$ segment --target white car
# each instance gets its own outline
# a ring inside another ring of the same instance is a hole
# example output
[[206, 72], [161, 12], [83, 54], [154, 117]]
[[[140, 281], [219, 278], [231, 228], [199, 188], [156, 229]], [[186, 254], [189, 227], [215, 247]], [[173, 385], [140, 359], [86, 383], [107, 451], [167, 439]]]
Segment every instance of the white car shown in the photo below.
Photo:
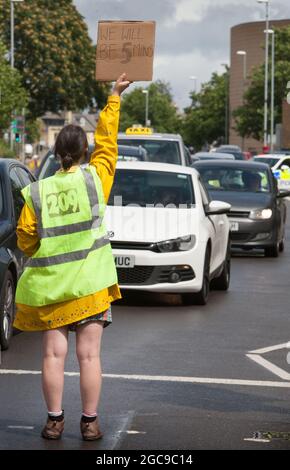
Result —
[[230, 279], [230, 253], [229, 222], [226, 214], [230, 209], [231, 205], [220, 201], [210, 201], [206, 190], [200, 180], [199, 174], [195, 169], [178, 165], [147, 162], [118, 162], [116, 172], [115, 180], [106, 212], [106, 222], [110, 237], [118, 273], [119, 282], [121, 289], [143, 290], [167, 293], [181, 293], [185, 303], [196, 303], [202, 305], [207, 302], [210, 286], [223, 290], [228, 290]]

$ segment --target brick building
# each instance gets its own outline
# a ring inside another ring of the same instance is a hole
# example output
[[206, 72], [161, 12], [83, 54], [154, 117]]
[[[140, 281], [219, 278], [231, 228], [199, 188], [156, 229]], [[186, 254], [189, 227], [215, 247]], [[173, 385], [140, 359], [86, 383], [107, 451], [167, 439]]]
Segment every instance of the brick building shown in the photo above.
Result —
[[[231, 115], [230, 119], [229, 140], [230, 144], [240, 145], [242, 148], [242, 138], [234, 131], [234, 121], [232, 117], [232, 111], [242, 104], [244, 87], [243, 78], [243, 56], [237, 55], [237, 51], [241, 50], [246, 52], [247, 76], [245, 87], [249, 84], [252, 69], [257, 66], [263, 64], [265, 59], [265, 52], [264, 48], [265, 42], [265, 21], [253, 22], [240, 24], [231, 28], [231, 46], [230, 69], [230, 78], [229, 101]], [[263, 143], [247, 137], [244, 141], [244, 150], [248, 150], [252, 151], [261, 152]], [[290, 124], [290, 109], [288, 110], [287, 106], [290, 108], [287, 102], [283, 109], [284, 111], [285, 121], [282, 125], [282, 137], [281, 146], [284, 147], [283, 138], [286, 139], [286, 130], [285, 125]], [[286, 26], [290, 26], [290, 19], [288, 20], [276, 20], [270, 21], [269, 27], [277, 28], [281, 28]], [[269, 59], [271, 52], [271, 37], [269, 34]], [[269, 106], [270, 104], [270, 89], [269, 91]], [[269, 66], [269, 74], [271, 72]], [[270, 111], [270, 107], [267, 109]]]

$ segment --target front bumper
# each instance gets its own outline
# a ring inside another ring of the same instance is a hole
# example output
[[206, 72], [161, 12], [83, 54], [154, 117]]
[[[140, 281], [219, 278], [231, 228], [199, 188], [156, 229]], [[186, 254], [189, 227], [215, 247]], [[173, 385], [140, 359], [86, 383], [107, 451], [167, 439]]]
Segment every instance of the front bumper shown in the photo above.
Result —
[[155, 253], [149, 250], [129, 250], [113, 249], [113, 255], [117, 257], [134, 255], [135, 259], [135, 266], [131, 268], [117, 268], [119, 286], [123, 289], [138, 290], [145, 290], [154, 292], [175, 293], [200, 292], [202, 285], [205, 247], [196, 248], [196, 246], [191, 250], [182, 252], [166, 253]]
[[238, 223], [239, 227], [238, 231], [231, 231], [230, 234], [231, 242], [231, 246], [235, 248], [245, 248], [249, 249], [260, 248], [266, 248], [273, 245], [277, 243], [277, 229], [274, 223], [274, 219], [272, 218], [268, 220], [254, 220], [247, 218], [243, 219], [239, 218], [228, 217], [230, 222]]

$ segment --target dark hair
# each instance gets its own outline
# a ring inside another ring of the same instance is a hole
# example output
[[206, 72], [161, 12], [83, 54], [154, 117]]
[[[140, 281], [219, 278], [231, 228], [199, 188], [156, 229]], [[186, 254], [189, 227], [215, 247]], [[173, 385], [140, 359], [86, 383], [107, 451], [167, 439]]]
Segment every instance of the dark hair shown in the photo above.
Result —
[[86, 134], [83, 129], [79, 126], [70, 124], [64, 127], [60, 132], [57, 137], [55, 145], [55, 155], [61, 159], [62, 167], [66, 170], [70, 168], [74, 164], [78, 163], [85, 154], [88, 147], [88, 143], [87, 139]]

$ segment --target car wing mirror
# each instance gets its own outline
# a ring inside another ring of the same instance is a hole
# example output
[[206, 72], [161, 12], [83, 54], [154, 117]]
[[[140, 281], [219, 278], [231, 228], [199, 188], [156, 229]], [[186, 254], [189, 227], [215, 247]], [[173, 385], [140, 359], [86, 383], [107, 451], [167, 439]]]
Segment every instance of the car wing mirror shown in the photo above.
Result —
[[211, 215], [226, 214], [230, 211], [231, 207], [231, 205], [227, 203], [222, 201], [218, 201], [214, 200], [209, 203], [205, 211], [207, 216]]
[[288, 197], [290, 196], [290, 190], [279, 190], [277, 194], [277, 198], [281, 198]]

